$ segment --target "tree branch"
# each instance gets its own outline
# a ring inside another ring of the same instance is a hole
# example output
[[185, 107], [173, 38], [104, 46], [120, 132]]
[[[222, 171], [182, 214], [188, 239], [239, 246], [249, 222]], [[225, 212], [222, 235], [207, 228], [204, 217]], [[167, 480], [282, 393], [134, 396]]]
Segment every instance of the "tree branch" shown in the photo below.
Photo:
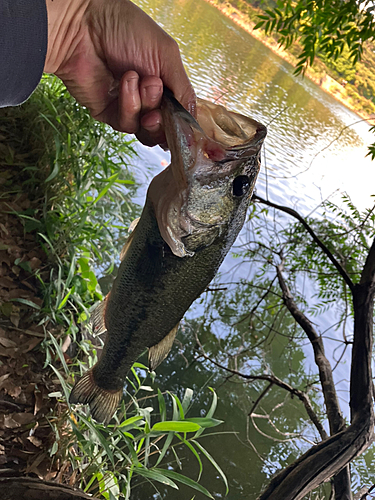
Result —
[[280, 264], [276, 269], [278, 279], [283, 295], [285, 305], [293, 317], [305, 332], [311, 343], [313, 348], [315, 361], [319, 371], [319, 375], [322, 387], [325, 404], [330, 427], [331, 436], [332, 435], [342, 430], [345, 426], [345, 422], [341, 412], [334, 383], [331, 365], [325, 355], [323, 342], [321, 337], [316, 331], [313, 325], [297, 306], [285, 281], [282, 274], [282, 267]]
[[[354, 327], [350, 389], [351, 425], [344, 430], [332, 436], [327, 440], [313, 447], [296, 461], [276, 475], [258, 500], [300, 500], [308, 493], [329, 477], [334, 475], [345, 467], [355, 458], [366, 450], [374, 440], [374, 426], [372, 366], [373, 307], [375, 290], [375, 240], [371, 247], [362, 272], [360, 283], [351, 286], [353, 298], [354, 314]], [[341, 498], [351, 498], [351, 492], [345, 491], [346, 496]], [[309, 331], [309, 324], [301, 319], [301, 323], [305, 323]]]
[[262, 203], [268, 206], [272, 207], [290, 215], [297, 219], [304, 227], [311, 236], [315, 242], [321, 249], [329, 259], [336, 268], [339, 273], [349, 287], [352, 292], [354, 285], [352, 281], [349, 276], [341, 265], [330, 251], [322, 241], [318, 237], [310, 226], [298, 212], [288, 207], [282, 206], [269, 201], [264, 199], [257, 195], [253, 195], [252, 200]]
[[65, 485], [29, 477], [6, 477], [0, 479], [1, 499], [6, 500], [34, 499], [43, 500], [96, 500], [95, 498], [86, 494], [82, 491], [70, 487]]
[[[320, 335], [316, 331], [313, 325], [310, 321], [297, 306], [285, 281], [282, 274], [282, 265], [278, 265], [276, 269], [278, 280], [283, 294], [284, 302], [289, 311], [299, 325], [303, 328], [313, 347], [315, 362], [319, 371], [319, 376], [322, 387], [326, 410], [330, 428], [330, 434], [333, 435], [345, 428], [345, 421], [341, 412], [333, 378], [332, 368], [328, 360], [325, 355], [323, 341]], [[351, 484], [349, 467], [346, 467], [334, 477], [335, 498], [342, 500], [351, 500]]]
[[289, 392], [300, 400], [304, 405], [309, 417], [317, 429], [322, 439], [323, 440], [329, 438], [325, 430], [311, 405], [310, 399], [307, 394], [291, 386], [274, 375], [257, 375], [259, 376], [245, 374], [236, 370], [234, 370], [221, 364], [207, 356], [199, 340], [196, 335], [197, 343], [201, 351], [200, 355], [221, 369], [231, 373], [247, 380], [253, 381], [260, 380], [268, 381], [270, 384], [275, 385]]

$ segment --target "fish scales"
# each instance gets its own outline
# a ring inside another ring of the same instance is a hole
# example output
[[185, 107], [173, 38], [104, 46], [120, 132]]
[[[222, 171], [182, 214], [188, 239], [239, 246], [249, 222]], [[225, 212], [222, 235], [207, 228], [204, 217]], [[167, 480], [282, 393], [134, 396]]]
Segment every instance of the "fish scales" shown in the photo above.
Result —
[[[96, 365], [80, 379], [73, 389], [70, 399], [72, 403], [88, 403], [93, 417], [106, 423], [110, 420], [121, 398], [126, 376], [134, 362], [146, 348], [150, 348], [150, 364], [153, 369], [165, 358], [172, 344], [179, 323], [186, 311], [212, 280], [243, 225], [251, 195], [260, 167], [260, 148], [266, 134], [266, 128], [253, 120], [228, 112], [223, 108], [204, 102], [198, 109], [207, 128], [212, 128], [211, 139], [173, 97], [167, 94], [163, 99], [163, 118], [173, 162], [151, 182], [143, 212], [123, 251], [123, 258], [111, 291], [103, 306], [104, 322], [107, 335], [102, 354]], [[221, 125], [210, 118], [215, 114]], [[237, 136], [233, 139], [230, 133], [231, 129]]]

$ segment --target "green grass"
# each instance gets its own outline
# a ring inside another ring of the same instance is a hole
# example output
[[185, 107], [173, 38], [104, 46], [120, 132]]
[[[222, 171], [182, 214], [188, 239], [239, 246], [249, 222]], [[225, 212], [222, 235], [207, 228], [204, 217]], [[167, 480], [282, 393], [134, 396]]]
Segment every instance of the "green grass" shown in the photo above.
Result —
[[[29, 211], [20, 213], [26, 233], [31, 232], [49, 257], [49, 267], [36, 272], [44, 304], [35, 311], [35, 318], [45, 327], [46, 338], [42, 346], [46, 354], [45, 368], [50, 367], [61, 389], [49, 395], [59, 401], [59, 413], [48, 417], [56, 438], [49, 452], [53, 461], [57, 458], [66, 466], [68, 480], [71, 476], [76, 485], [99, 498], [110, 500], [120, 497], [129, 498], [133, 487], [141, 480], [151, 482], [157, 492], [157, 482], [175, 489], [182, 483], [212, 499], [210, 494], [199, 482], [203, 469], [202, 456], [214, 466], [228, 488], [225, 476], [213, 458], [197, 440], [205, 430], [221, 423], [213, 417], [218, 400], [214, 391], [211, 408], [203, 418], [186, 417], [194, 394], [187, 388], [182, 402], [173, 393], [161, 394], [153, 385], [153, 377], [143, 365], [136, 363], [127, 382], [127, 392], [121, 408], [115, 416], [114, 423], [106, 427], [92, 420], [85, 408], [71, 409], [68, 402], [69, 393], [74, 379], [95, 363], [99, 340], [93, 340], [88, 327], [89, 311], [103, 296], [97, 276], [112, 273], [126, 238], [129, 223], [140, 214], [140, 207], [131, 202], [137, 188], [132, 168], [127, 168], [134, 156], [133, 140], [93, 120], [86, 109], [78, 106], [58, 78], [44, 77], [38, 89], [24, 106], [5, 113], [0, 124], [14, 129], [7, 154], [10, 162], [17, 162], [22, 186], [36, 202]], [[178, 464], [181, 469], [183, 462], [178, 455], [181, 445], [193, 454], [199, 465], [198, 478], [191, 479], [172, 469]], [[79, 346], [77, 356], [66, 356], [63, 346], [67, 337]]]

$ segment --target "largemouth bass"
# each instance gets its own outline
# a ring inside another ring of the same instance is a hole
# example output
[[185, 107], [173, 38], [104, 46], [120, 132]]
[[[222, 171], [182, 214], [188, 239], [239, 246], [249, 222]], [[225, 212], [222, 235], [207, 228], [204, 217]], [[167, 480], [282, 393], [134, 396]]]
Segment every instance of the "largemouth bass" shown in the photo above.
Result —
[[118, 274], [107, 297], [93, 313], [92, 323], [95, 333], [108, 332], [100, 360], [74, 385], [69, 402], [89, 404], [92, 416], [105, 424], [111, 419], [121, 399], [126, 376], [132, 365], [144, 350], [149, 347], [149, 369], [154, 370], [167, 356], [172, 346], [180, 321], [191, 304], [204, 290], [213, 278], [242, 227], [260, 166], [260, 150], [266, 134], [266, 128], [254, 120], [228, 111], [223, 107], [198, 99], [196, 120], [182, 107], [169, 91], [165, 90], [162, 102], [162, 111], [168, 146], [171, 152], [171, 164], [151, 181], [141, 218], [123, 248]]

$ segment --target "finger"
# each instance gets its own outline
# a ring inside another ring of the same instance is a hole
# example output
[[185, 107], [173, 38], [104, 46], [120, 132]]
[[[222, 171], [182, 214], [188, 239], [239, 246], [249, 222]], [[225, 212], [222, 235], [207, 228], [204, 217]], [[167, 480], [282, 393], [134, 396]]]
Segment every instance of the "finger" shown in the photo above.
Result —
[[148, 146], [153, 146], [157, 144], [161, 144], [165, 142], [165, 135], [164, 130], [162, 124], [162, 116], [160, 110], [156, 109], [149, 112], [141, 118], [141, 128], [137, 134], [137, 138], [144, 144]]
[[141, 79], [140, 85], [141, 107], [141, 112], [142, 116], [148, 112], [155, 109], [160, 108], [163, 90], [163, 83], [161, 79], [155, 76], [147, 76]]
[[118, 105], [119, 103], [118, 116], [118, 126], [119, 130], [128, 133], [136, 133], [139, 128], [139, 122], [141, 107], [141, 99], [139, 89], [139, 75], [134, 71], [128, 71], [122, 77], [119, 88], [119, 98]]

